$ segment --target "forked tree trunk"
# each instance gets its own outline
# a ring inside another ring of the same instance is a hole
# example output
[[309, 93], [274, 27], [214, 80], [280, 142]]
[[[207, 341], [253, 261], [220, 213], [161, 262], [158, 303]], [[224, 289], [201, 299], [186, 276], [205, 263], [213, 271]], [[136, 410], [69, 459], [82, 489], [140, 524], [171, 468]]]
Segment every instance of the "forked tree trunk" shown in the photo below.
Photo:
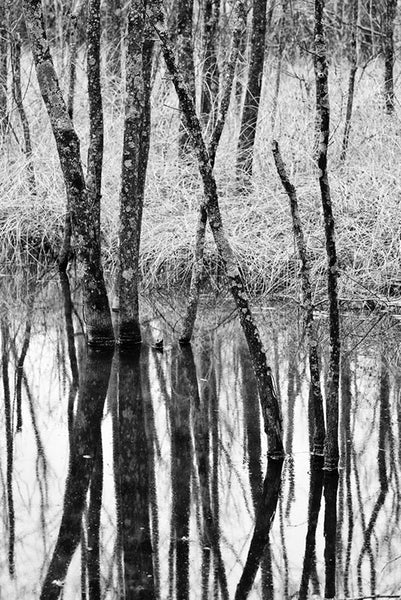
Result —
[[149, 147], [150, 125], [150, 87], [153, 43], [149, 29], [145, 25], [145, 3], [141, 0], [132, 0], [128, 20], [126, 66], [126, 90], [124, 136], [120, 198], [119, 264], [118, 283], [119, 309], [119, 344], [126, 345], [141, 343], [141, 337], [139, 321], [139, 302], [138, 297], [139, 275], [139, 255], [144, 192]]
[[[229, 107], [239, 49], [241, 39], [246, 26], [246, 14], [243, 0], [238, 0], [236, 8], [232, 45], [228, 60], [223, 70], [223, 92], [218, 113], [218, 118], [212, 133], [208, 148], [209, 159], [213, 168], [218, 145], [224, 126], [227, 113]], [[185, 315], [183, 321], [180, 336], [180, 343], [190, 343], [196, 318], [200, 292], [204, 269], [204, 251], [207, 214], [205, 205], [203, 201], [199, 208], [194, 253], [194, 262], [191, 275], [190, 291]]]
[[386, 6], [384, 18], [385, 25], [384, 36], [384, 55], [385, 61], [384, 84], [384, 89], [386, 113], [389, 115], [393, 114], [394, 110], [394, 88], [393, 71], [395, 58], [394, 53], [394, 26], [397, 4], [397, 0], [386, 0]]
[[238, 180], [248, 188], [252, 176], [253, 160], [253, 151], [255, 139], [262, 85], [264, 64], [266, 28], [266, 12], [267, 0], [253, 0], [253, 9], [252, 28], [251, 45], [247, 86], [245, 96], [237, 153], [237, 163], [236, 167]]
[[350, 52], [350, 61], [351, 65], [349, 77], [348, 89], [348, 93], [344, 134], [342, 144], [342, 148], [340, 156], [340, 160], [344, 162], [345, 160], [348, 147], [351, 128], [355, 82], [355, 78], [357, 70], [358, 58], [357, 30], [358, 18], [359, 0], [352, 0], [351, 29]]
[[249, 347], [253, 367], [257, 379], [259, 394], [268, 442], [269, 454], [273, 456], [282, 456], [283, 452], [281, 414], [270, 367], [267, 366], [266, 358], [259, 332], [250, 309], [246, 291], [235, 257], [224, 230], [219, 207], [217, 188], [209, 155], [202, 135], [200, 123], [196, 113], [195, 108], [182, 77], [177, 68], [174, 58], [174, 54], [166, 34], [160, 25], [162, 17], [159, 1], [152, 8], [153, 23], [161, 40], [163, 55], [174, 84], [185, 117], [188, 130], [191, 134], [193, 147], [197, 155], [199, 169], [203, 184], [207, 216], [217, 248], [219, 256], [224, 266], [229, 286], [238, 310], [240, 322]]
[[330, 114], [328, 80], [328, 66], [326, 56], [326, 44], [324, 28], [324, 0], [315, 0], [315, 38], [314, 42], [315, 58], [315, 71], [317, 110], [319, 115], [320, 137], [318, 156], [318, 173], [325, 227], [327, 263], [327, 278], [329, 307], [330, 353], [327, 396], [326, 401], [326, 432], [324, 469], [333, 470], [337, 469], [339, 456], [338, 437], [338, 413], [340, 346], [340, 336], [338, 294], [337, 288], [338, 268], [335, 238], [335, 229], [327, 167], [327, 154], [329, 138]]
[[203, 48], [202, 81], [200, 105], [200, 110], [202, 121], [205, 127], [209, 124], [214, 127], [217, 117], [217, 107], [219, 88], [219, 71], [217, 57], [217, 39], [219, 23], [220, 9], [220, 0], [206, 0], [203, 13]]
[[0, 143], [7, 127], [8, 118], [7, 111], [7, 71], [8, 67], [7, 54], [7, 23], [6, 14], [7, 16], [6, 7], [6, 0], [0, 0]]
[[87, 332], [88, 344], [105, 346], [114, 344], [114, 335], [101, 262], [100, 241], [97, 235], [98, 226], [95, 220], [92, 208], [88, 200], [88, 193], [81, 163], [79, 140], [68, 113], [67, 107], [62, 96], [46, 36], [40, 0], [24, 0], [25, 20], [33, 53], [40, 90], [51, 122], [65, 184], [73, 233], [75, 237], [75, 247], [79, 264], [83, 290], [84, 309]]
[[319, 455], [323, 454], [325, 435], [323, 404], [320, 382], [320, 368], [318, 350], [318, 340], [314, 320], [314, 311], [310, 278], [310, 269], [303, 229], [299, 211], [296, 191], [288, 177], [277, 142], [273, 140], [273, 154], [278, 174], [290, 201], [290, 206], [294, 235], [301, 265], [300, 269], [302, 289], [302, 297], [305, 314], [305, 327], [308, 341], [309, 363], [314, 420], [313, 447], [313, 453]]

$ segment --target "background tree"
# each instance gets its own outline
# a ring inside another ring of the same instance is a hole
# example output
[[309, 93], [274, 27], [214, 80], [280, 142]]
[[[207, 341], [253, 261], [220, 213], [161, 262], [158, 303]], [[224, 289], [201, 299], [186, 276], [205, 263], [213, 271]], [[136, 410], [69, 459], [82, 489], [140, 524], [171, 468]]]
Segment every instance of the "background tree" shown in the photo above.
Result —
[[[193, 32], [193, 17], [194, 5], [193, 0], [177, 0], [176, 33], [177, 62], [181, 71], [189, 93], [194, 103], [195, 101], [195, 78], [194, 55]], [[182, 113], [181, 107], [180, 129], [179, 138], [179, 157], [184, 160], [189, 150], [190, 138], [186, 128], [185, 118]]]
[[203, 15], [203, 46], [202, 69], [200, 110], [202, 121], [206, 126], [209, 120], [213, 128], [216, 121], [218, 96], [219, 90], [218, 42], [220, 8], [220, 0], [205, 0]]
[[249, 182], [252, 176], [253, 152], [261, 93], [263, 76], [265, 49], [266, 27], [266, 12], [267, 0], [253, 0], [252, 27], [249, 61], [249, 69], [242, 116], [240, 133], [238, 142], [237, 157], [237, 179]]
[[6, 6], [6, 0], [0, 0], [0, 141], [6, 127], [8, 117], [7, 114], [7, 80], [8, 74], [7, 51], [7, 29]]
[[397, 0], [386, 0], [386, 3], [384, 17], [384, 57], [385, 61], [384, 80], [384, 90], [386, 113], [390, 115], [394, 112], [394, 88], [393, 71], [395, 58], [394, 53], [394, 23], [397, 5]]

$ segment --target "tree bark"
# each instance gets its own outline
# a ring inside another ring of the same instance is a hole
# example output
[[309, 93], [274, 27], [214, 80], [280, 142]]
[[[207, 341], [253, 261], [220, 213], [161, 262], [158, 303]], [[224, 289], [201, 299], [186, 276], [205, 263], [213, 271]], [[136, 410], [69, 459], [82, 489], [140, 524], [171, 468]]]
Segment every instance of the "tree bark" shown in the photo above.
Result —
[[241, 123], [240, 133], [238, 142], [236, 167], [237, 171], [237, 178], [245, 187], [249, 186], [252, 175], [253, 159], [253, 152], [261, 93], [263, 76], [265, 49], [266, 25], [267, 21], [266, 16], [266, 8], [267, 4], [266, 0], [253, 0], [253, 11], [251, 45], [247, 85]]
[[160, 2], [155, 2], [152, 12], [154, 24], [161, 40], [163, 55], [168, 69], [172, 77], [182, 110], [185, 115], [187, 128], [191, 135], [193, 146], [197, 155], [199, 170], [202, 178], [204, 191], [206, 212], [219, 255], [225, 269], [229, 287], [238, 309], [240, 322], [247, 340], [257, 381], [262, 411], [263, 413], [270, 454], [274, 456], [281, 456], [283, 452], [281, 415], [270, 367], [267, 366], [266, 357], [258, 329], [254, 321], [250, 308], [245, 287], [235, 257], [224, 230], [219, 207], [217, 189], [210, 158], [202, 135], [200, 123], [196, 115], [195, 108], [182, 77], [177, 69], [173, 53], [166, 34], [158, 23], [162, 20], [162, 14], [160, 10]]
[[315, 0], [315, 38], [314, 42], [315, 56], [315, 72], [317, 107], [319, 118], [320, 139], [318, 155], [318, 166], [319, 182], [325, 227], [326, 249], [328, 269], [327, 278], [329, 306], [330, 352], [328, 383], [328, 389], [326, 401], [326, 422], [327, 428], [324, 453], [325, 457], [324, 468], [328, 470], [337, 470], [339, 456], [338, 437], [338, 403], [339, 381], [340, 347], [340, 333], [338, 295], [337, 287], [338, 269], [335, 235], [335, 229], [327, 167], [327, 154], [329, 138], [330, 116], [328, 81], [328, 66], [326, 56], [326, 42], [324, 28], [324, 0]]
[[139, 255], [144, 194], [150, 136], [150, 109], [151, 73], [153, 42], [148, 27], [145, 27], [145, 3], [141, 0], [132, 0], [128, 18], [125, 117], [120, 199], [119, 263], [118, 284], [119, 308], [119, 344], [126, 345], [141, 343], [139, 319], [139, 302], [138, 298], [139, 276]]
[[114, 335], [101, 262], [100, 241], [96, 233], [98, 228], [89, 202], [87, 189], [81, 163], [79, 141], [60, 90], [44, 28], [43, 15], [40, 0], [24, 0], [25, 20], [33, 53], [40, 90], [49, 116], [55, 139], [66, 189], [72, 228], [75, 238], [75, 245], [83, 287], [84, 309], [88, 343], [93, 345], [106, 346], [114, 344]]
[[384, 92], [386, 113], [389, 115], [393, 114], [394, 110], [394, 88], [393, 71], [395, 59], [394, 52], [394, 26], [397, 4], [397, 0], [386, 0], [386, 7], [384, 19], [385, 24], [384, 39], [384, 55], [385, 61], [384, 84]]

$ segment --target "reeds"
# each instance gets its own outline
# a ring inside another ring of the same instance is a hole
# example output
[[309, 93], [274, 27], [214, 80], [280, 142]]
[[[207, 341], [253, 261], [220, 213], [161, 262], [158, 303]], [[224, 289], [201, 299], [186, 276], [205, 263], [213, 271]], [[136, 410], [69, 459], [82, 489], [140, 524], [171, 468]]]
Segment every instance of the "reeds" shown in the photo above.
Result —
[[[385, 302], [388, 296], [401, 296], [401, 280], [399, 268], [399, 201], [401, 189], [401, 170], [399, 158], [401, 142], [397, 117], [388, 118], [383, 109], [381, 74], [382, 65], [371, 63], [356, 79], [352, 130], [345, 165], [340, 159], [345, 114], [348, 65], [331, 67], [332, 134], [329, 147], [332, 188], [340, 269], [339, 288], [340, 299], [353, 300], [372, 296]], [[297, 258], [287, 200], [277, 176], [270, 152], [270, 113], [272, 102], [273, 63], [268, 63], [257, 135], [252, 189], [244, 197], [237, 191], [234, 178], [236, 145], [240, 122], [233, 102], [217, 155], [215, 171], [219, 189], [221, 209], [226, 229], [251, 293], [256, 295], [283, 296], [297, 300], [300, 292]], [[178, 108], [175, 94], [164, 72], [156, 76], [152, 102], [152, 134], [143, 220], [140, 266], [143, 290], [180, 288], [189, 285], [198, 207], [203, 188], [195, 167], [178, 161]], [[51, 133], [31, 70], [30, 57], [25, 54], [22, 65], [24, 101], [32, 133], [33, 157], [38, 188], [36, 198], [29, 194], [25, 158], [16, 139], [22, 139], [17, 117], [11, 114], [15, 135], [11, 133], [0, 155], [0, 263], [2, 271], [23, 265], [26, 259], [53, 262], [61, 242], [65, 208], [65, 194]], [[312, 287], [316, 302], [325, 295], [325, 267], [324, 234], [317, 178], [313, 158], [314, 100], [312, 67], [284, 67], [276, 123], [276, 135], [298, 193], [311, 269]], [[111, 274], [115, 268], [117, 253], [119, 176], [121, 168], [123, 117], [120, 89], [104, 80], [105, 148], [102, 199], [102, 240], [105, 269]], [[74, 122], [81, 139], [81, 154], [85, 168], [88, 137], [86, 83], [83, 69], [84, 55], [79, 55], [77, 63], [77, 81]], [[206, 263], [205, 278], [212, 288], [218, 288], [221, 276], [216, 252], [208, 231], [205, 250]]]

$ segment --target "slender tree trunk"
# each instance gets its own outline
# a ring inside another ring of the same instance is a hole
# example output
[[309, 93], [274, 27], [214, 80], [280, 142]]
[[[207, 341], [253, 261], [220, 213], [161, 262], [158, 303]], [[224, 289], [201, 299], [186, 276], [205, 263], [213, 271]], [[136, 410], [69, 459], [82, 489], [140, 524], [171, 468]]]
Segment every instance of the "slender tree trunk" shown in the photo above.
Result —
[[[218, 118], [213, 129], [208, 148], [209, 158], [213, 168], [214, 165], [216, 153], [224, 126], [226, 117], [230, 102], [236, 66], [239, 50], [240, 41], [246, 26], [246, 17], [245, 8], [243, 0], [238, 0], [236, 8], [232, 45], [228, 60], [223, 70], [223, 92], [218, 113]], [[204, 268], [204, 252], [205, 236], [207, 220], [207, 212], [205, 202], [202, 202], [199, 208], [194, 254], [194, 262], [192, 270], [189, 297], [186, 312], [184, 317], [180, 337], [180, 343], [189, 343], [192, 336], [197, 312], [200, 291], [203, 278]]]
[[8, 121], [7, 102], [7, 78], [8, 70], [7, 49], [8, 45], [7, 20], [7, 8], [6, 0], [0, 0], [0, 143], [7, 128]]
[[357, 70], [358, 58], [358, 53], [357, 30], [358, 20], [359, 0], [352, 0], [351, 27], [350, 54], [350, 61], [351, 65], [349, 77], [347, 105], [344, 133], [342, 144], [342, 148], [340, 156], [340, 161], [345, 162], [346, 155], [348, 147], [351, 127], [355, 82], [355, 78]]
[[253, 11], [251, 45], [249, 64], [248, 78], [242, 117], [237, 153], [237, 177], [240, 182], [248, 187], [252, 176], [253, 152], [262, 86], [265, 51], [266, 23], [266, 0], [253, 0]]
[[145, 25], [145, 5], [143, 0], [132, 0], [128, 20], [126, 68], [126, 90], [124, 136], [120, 198], [119, 265], [118, 282], [119, 294], [119, 344], [126, 345], [141, 343], [141, 337], [139, 321], [139, 302], [138, 298], [139, 276], [139, 254], [144, 194], [150, 135], [150, 88], [153, 41], [150, 36], [150, 30]]
[[384, 31], [384, 57], [385, 61], [384, 84], [384, 92], [386, 113], [389, 115], [393, 114], [394, 110], [394, 88], [393, 71], [395, 58], [394, 53], [394, 24], [397, 6], [397, 0], [386, 0], [386, 6], [384, 20], [385, 24]]
[[298, 201], [295, 188], [289, 180], [281, 155], [277, 141], [273, 141], [273, 154], [277, 170], [284, 188], [289, 198], [294, 233], [301, 265], [300, 269], [302, 289], [302, 297], [305, 313], [305, 327], [308, 341], [309, 363], [312, 396], [313, 398], [313, 411], [314, 417], [313, 452], [318, 455], [323, 453], [325, 437], [325, 430], [323, 406], [323, 402], [320, 384], [320, 368], [318, 350], [318, 339], [314, 322], [314, 310], [312, 296], [312, 290], [310, 280], [310, 270], [309, 261], [307, 255], [307, 248], [298, 206]]
[[161, 19], [160, 3], [155, 4], [153, 11], [153, 21], [161, 40], [163, 55], [170, 73], [185, 116], [188, 130], [191, 134], [192, 142], [198, 157], [198, 164], [203, 183], [207, 215], [220, 258], [224, 266], [230, 290], [238, 308], [240, 322], [247, 340], [258, 385], [259, 393], [269, 447], [269, 453], [276, 456], [281, 456], [283, 452], [281, 415], [270, 367], [267, 366], [266, 358], [259, 332], [250, 309], [246, 291], [235, 257], [224, 230], [220, 212], [217, 189], [209, 154], [202, 136], [201, 127], [195, 112], [195, 108], [184, 82], [175, 64], [174, 55], [166, 35], [158, 25]]
[[12, 41], [11, 46], [12, 84], [13, 96], [20, 118], [23, 132], [24, 142], [24, 151], [26, 158], [26, 162], [28, 185], [31, 194], [36, 195], [36, 184], [32, 153], [32, 147], [29, 123], [27, 117], [23, 103], [21, 85], [21, 43], [18, 33]]
[[[72, 13], [71, 18], [69, 36], [69, 81], [68, 90], [67, 107], [70, 118], [73, 120], [75, 91], [76, 83], [76, 69], [78, 44], [77, 35], [77, 15]], [[90, 19], [89, 17], [88, 22], [89, 24]]]
[[105, 346], [114, 344], [114, 335], [101, 262], [100, 242], [96, 233], [98, 228], [89, 202], [87, 189], [81, 163], [79, 141], [60, 90], [45, 32], [40, 0], [24, 0], [25, 20], [33, 53], [40, 90], [47, 109], [55, 138], [66, 189], [72, 227], [75, 238], [75, 247], [82, 274], [85, 319], [87, 327], [87, 335], [89, 344]]
[[326, 42], [324, 28], [324, 0], [315, 0], [315, 71], [317, 106], [320, 128], [320, 137], [318, 161], [319, 182], [325, 227], [326, 249], [328, 269], [327, 273], [329, 308], [330, 340], [330, 355], [328, 380], [328, 389], [326, 401], [326, 421], [327, 429], [324, 454], [325, 458], [324, 469], [333, 470], [337, 469], [339, 456], [338, 439], [338, 404], [339, 382], [340, 348], [340, 333], [338, 295], [337, 287], [338, 271], [337, 255], [335, 240], [335, 229], [327, 167], [327, 154], [329, 138], [330, 114], [328, 80], [328, 67], [326, 55]]
[[[178, 0], [176, 29], [177, 35], [177, 62], [192, 100], [195, 104], [195, 73], [194, 60], [193, 37], [193, 0]], [[186, 123], [185, 118], [182, 113], [182, 106], [181, 109], [180, 129], [179, 138], [179, 157], [184, 160], [190, 151], [190, 135], [186, 128]]]
[[202, 69], [202, 81], [200, 107], [201, 118], [205, 127], [209, 124], [214, 127], [217, 116], [217, 107], [219, 88], [219, 71], [217, 57], [217, 38], [219, 25], [220, 7], [220, 0], [205, 0], [203, 15], [203, 43], [204, 49]]

